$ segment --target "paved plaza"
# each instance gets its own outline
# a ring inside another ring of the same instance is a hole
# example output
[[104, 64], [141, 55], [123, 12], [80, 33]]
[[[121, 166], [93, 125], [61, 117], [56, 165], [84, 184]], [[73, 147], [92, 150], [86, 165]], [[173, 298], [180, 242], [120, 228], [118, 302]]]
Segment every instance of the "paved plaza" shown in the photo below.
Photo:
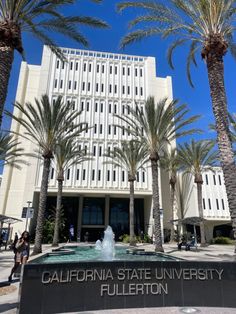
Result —
[[[13, 265], [13, 252], [1, 250], [0, 253], [0, 313], [11, 314], [17, 313], [19, 283], [19, 279], [14, 279], [11, 285], [8, 284], [7, 279], [10, 273], [11, 268]], [[187, 260], [214, 261], [236, 261], [236, 254], [234, 254], [234, 247], [231, 245], [212, 245], [202, 248], [198, 247], [198, 250], [193, 249], [189, 251], [182, 250], [178, 252], [176, 244], [164, 244], [165, 253]], [[147, 308], [133, 309], [107, 310], [82, 312], [86, 314], [127, 314], [151, 314], [158, 313], [162, 314], [173, 313], [184, 313], [229, 314], [236, 313], [236, 309], [230, 308], [185, 308], [169, 307], [167, 308]], [[153, 250], [153, 246], [151, 245], [142, 244], [139, 246], [148, 250]], [[43, 253], [44, 253], [52, 249], [49, 245], [43, 245]], [[31, 313], [27, 314], [33, 314], [33, 308]]]

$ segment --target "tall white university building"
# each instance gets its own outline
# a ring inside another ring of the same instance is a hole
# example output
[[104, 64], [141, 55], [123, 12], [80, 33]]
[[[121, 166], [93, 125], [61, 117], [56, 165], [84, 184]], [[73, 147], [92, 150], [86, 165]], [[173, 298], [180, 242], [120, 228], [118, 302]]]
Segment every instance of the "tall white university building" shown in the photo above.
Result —
[[[68, 61], [64, 64], [46, 47], [44, 47], [42, 61], [39, 66], [22, 63], [16, 96], [16, 100], [22, 104], [29, 101], [34, 104], [34, 97], [40, 98], [42, 94], [48, 94], [52, 101], [59, 95], [63, 96], [65, 101], [71, 101], [72, 110], [83, 110], [80, 121], [86, 121], [92, 127], [79, 138], [82, 148], [85, 148], [94, 155], [94, 159], [71, 167], [65, 173], [63, 206], [66, 219], [66, 229], [74, 228], [75, 239], [79, 236], [83, 241], [84, 235], [88, 231], [90, 241], [98, 238], [108, 224], [112, 226], [117, 237], [129, 232], [129, 186], [126, 172], [111, 165], [103, 164], [104, 159], [103, 154], [109, 149], [113, 150], [123, 140], [132, 139], [129, 135], [113, 124], [121, 123], [112, 114], [128, 115], [126, 105], [143, 107], [148, 96], [154, 96], [156, 100], [166, 97], [172, 100], [172, 83], [170, 77], [162, 78], [156, 77], [156, 69], [155, 58], [71, 49], [62, 49]], [[27, 206], [27, 201], [32, 201], [34, 207], [37, 211], [42, 171], [42, 161], [28, 157], [29, 166], [22, 166], [21, 170], [5, 167], [0, 194], [0, 208], [3, 214], [21, 219], [22, 208]], [[137, 234], [141, 231], [147, 232], [151, 235], [153, 231], [153, 219], [151, 202], [152, 194], [151, 171], [148, 166], [145, 171], [139, 171], [135, 185], [135, 230]], [[164, 212], [164, 225], [169, 228], [170, 209], [168, 176], [160, 172], [160, 184], [161, 206]], [[51, 209], [55, 206], [57, 189], [55, 165], [52, 166], [49, 180], [48, 201], [47, 208]], [[33, 144], [22, 139], [22, 145], [27, 152], [32, 152], [35, 148]], [[23, 222], [15, 225], [15, 231], [23, 231], [25, 227], [25, 218]], [[19, 125], [13, 120], [11, 129], [21, 133]]]

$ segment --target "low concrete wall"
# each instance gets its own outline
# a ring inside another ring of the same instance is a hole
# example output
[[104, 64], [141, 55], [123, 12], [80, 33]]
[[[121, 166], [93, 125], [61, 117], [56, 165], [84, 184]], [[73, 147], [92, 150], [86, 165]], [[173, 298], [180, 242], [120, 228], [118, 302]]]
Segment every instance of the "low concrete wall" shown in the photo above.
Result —
[[21, 285], [20, 314], [38, 313], [45, 314], [108, 309], [177, 306], [236, 307], [235, 289], [236, 285], [236, 264], [232, 262], [200, 262], [184, 261], [178, 262], [174, 261], [162, 262], [116, 262], [87, 262], [79, 263], [75, 262], [55, 264], [28, 264], [24, 266], [23, 278]]

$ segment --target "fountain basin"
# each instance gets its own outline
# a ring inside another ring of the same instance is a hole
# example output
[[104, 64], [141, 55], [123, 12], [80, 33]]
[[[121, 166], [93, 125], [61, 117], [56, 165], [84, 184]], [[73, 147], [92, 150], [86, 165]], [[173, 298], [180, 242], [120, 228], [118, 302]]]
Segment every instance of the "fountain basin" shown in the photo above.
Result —
[[[126, 259], [117, 259], [112, 261], [94, 260], [69, 261], [77, 255], [64, 255], [61, 259], [57, 256], [43, 256], [25, 265], [21, 285], [21, 296], [19, 310], [19, 314], [29, 314], [34, 308], [34, 314], [65, 313], [83, 311], [130, 308], [177, 306], [181, 307], [185, 306], [236, 307], [236, 299], [234, 295], [234, 290], [236, 283], [236, 268], [234, 262], [202, 262], [168, 259], [157, 260], [157, 256], [134, 255], [125, 253]], [[130, 256], [134, 260], [127, 260]]]

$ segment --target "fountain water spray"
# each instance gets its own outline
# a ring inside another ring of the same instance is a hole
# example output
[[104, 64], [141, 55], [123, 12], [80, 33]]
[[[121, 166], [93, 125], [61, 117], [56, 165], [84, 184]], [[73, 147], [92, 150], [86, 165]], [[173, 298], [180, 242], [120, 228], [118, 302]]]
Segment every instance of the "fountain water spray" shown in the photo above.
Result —
[[100, 250], [101, 251], [101, 255], [104, 260], [112, 260], [114, 255], [114, 250], [115, 250], [114, 246], [115, 246], [113, 230], [112, 229], [110, 226], [107, 226], [106, 230], [104, 232], [104, 238], [102, 242], [99, 240], [96, 241], [95, 248], [96, 250]]

